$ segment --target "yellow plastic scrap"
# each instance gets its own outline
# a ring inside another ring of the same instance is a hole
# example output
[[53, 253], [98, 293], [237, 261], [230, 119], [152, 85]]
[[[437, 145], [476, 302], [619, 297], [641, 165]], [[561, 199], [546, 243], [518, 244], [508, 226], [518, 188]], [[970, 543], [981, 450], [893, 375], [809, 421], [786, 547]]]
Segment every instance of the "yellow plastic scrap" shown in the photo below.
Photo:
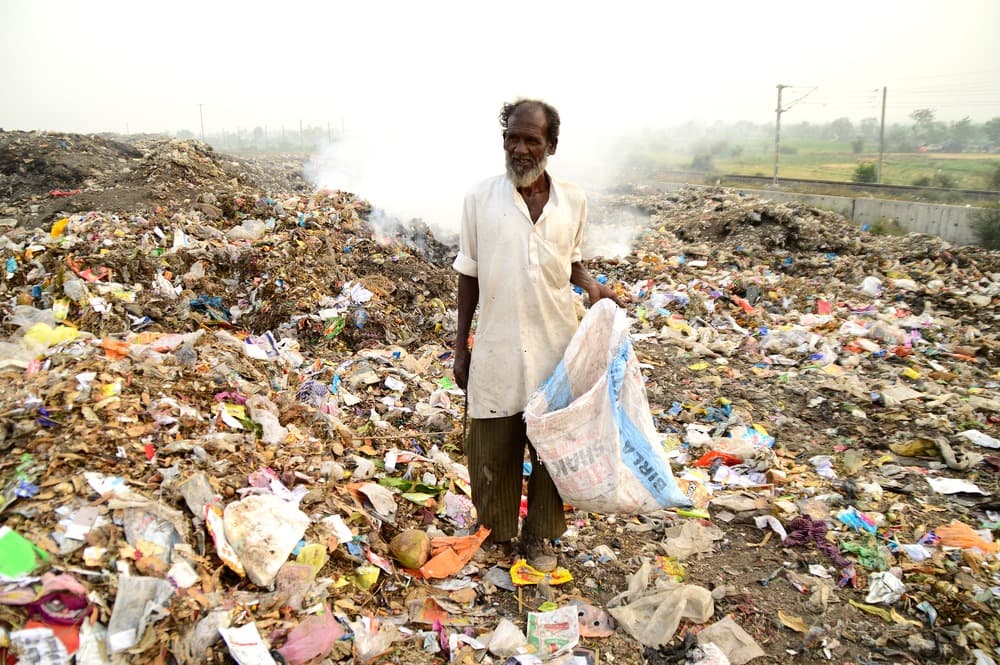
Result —
[[59, 238], [64, 233], [69, 221], [68, 216], [55, 221], [52, 226], [50, 232], [50, 236], [54, 239]]
[[371, 589], [378, 580], [381, 571], [377, 566], [371, 565], [363, 565], [356, 567], [354, 575], [350, 576], [351, 581], [362, 590], [367, 591]]
[[688, 366], [688, 368], [694, 371], [701, 371], [706, 369], [710, 366], [707, 362], [701, 361]]
[[28, 349], [39, 352], [61, 343], [77, 339], [80, 333], [76, 328], [64, 325], [59, 325], [52, 327], [45, 323], [39, 322], [30, 327], [24, 336], [24, 343]]
[[520, 586], [527, 585], [535, 585], [543, 581], [551, 585], [557, 585], [572, 581], [572, 575], [566, 568], [559, 567], [552, 571], [547, 573], [539, 571], [528, 564], [525, 559], [520, 559], [510, 567], [510, 573], [513, 583]]
[[667, 324], [671, 329], [678, 330], [690, 334], [693, 332], [689, 324], [685, 321], [681, 319], [676, 319], [670, 316], [667, 320]]
[[902, 374], [903, 376], [912, 380], [920, 379], [921, 373], [917, 370], [908, 366], [907, 368], [903, 369]]
[[889, 444], [890, 450], [895, 454], [906, 457], [935, 457], [939, 456], [938, 448], [935, 442], [930, 439], [918, 437], [904, 443], [897, 443]]
[[296, 558], [297, 563], [309, 565], [314, 569], [314, 576], [318, 574], [327, 561], [328, 557], [325, 546], [315, 543], [311, 543], [302, 547]]

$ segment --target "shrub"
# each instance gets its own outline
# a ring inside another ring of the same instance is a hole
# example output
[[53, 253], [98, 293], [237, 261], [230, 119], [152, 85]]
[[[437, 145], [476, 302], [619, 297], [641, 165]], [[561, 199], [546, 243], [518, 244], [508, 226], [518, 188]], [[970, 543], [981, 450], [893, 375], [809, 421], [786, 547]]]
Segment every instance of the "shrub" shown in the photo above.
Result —
[[985, 248], [995, 250], [1000, 248], [1000, 203], [990, 203], [974, 212], [972, 216], [973, 227], [981, 245]]
[[912, 181], [912, 185], [917, 186], [923, 187], [927, 187], [931, 186], [931, 177], [924, 175], [916, 178]]
[[863, 138], [859, 137], [851, 142], [852, 152], [855, 154], [859, 154], [863, 151], [864, 143]]
[[990, 189], [995, 190], [1000, 190], [1000, 162], [998, 162], [993, 164], [993, 171], [990, 177]]
[[877, 166], [874, 162], [864, 161], [858, 164], [852, 176], [852, 182], [861, 183], [874, 183], [877, 179]]
[[905, 229], [899, 224], [897, 220], [883, 216], [879, 216], [870, 226], [869, 230], [870, 234], [882, 236], [886, 235], [899, 236], [906, 235]]
[[953, 188], [957, 187], [957, 180], [951, 175], [939, 172], [934, 175], [933, 182], [936, 187], [945, 188]]
[[709, 172], [713, 170], [714, 166], [711, 155], [703, 153], [701, 154], [696, 154], [691, 164], [690, 168], [695, 171]]

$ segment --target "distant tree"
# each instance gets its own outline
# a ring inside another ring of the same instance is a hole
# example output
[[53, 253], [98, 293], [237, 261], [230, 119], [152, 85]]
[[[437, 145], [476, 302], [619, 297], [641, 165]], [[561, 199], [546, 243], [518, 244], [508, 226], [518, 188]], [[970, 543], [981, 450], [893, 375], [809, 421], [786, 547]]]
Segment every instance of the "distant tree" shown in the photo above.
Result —
[[864, 138], [873, 140], [877, 138], [880, 124], [878, 118], [869, 117], [861, 120], [860, 127], [861, 134]]
[[176, 136], [177, 139], [185, 140], [192, 139], [196, 136], [191, 131], [184, 129], [177, 131]]
[[894, 124], [886, 131], [886, 143], [890, 151], [899, 152], [911, 152], [915, 150], [914, 139], [911, 132], [903, 126], [898, 124]]
[[1000, 117], [995, 117], [985, 123], [984, 124], [984, 131], [987, 137], [992, 144], [996, 145], [1000, 144]]
[[874, 162], [866, 161], [859, 162], [852, 176], [852, 182], [861, 183], [874, 183], [877, 179], [877, 167]]
[[714, 166], [711, 155], [707, 153], [695, 154], [690, 167], [693, 171], [706, 172], [710, 172], [714, 170]]
[[863, 151], [864, 145], [864, 140], [862, 136], [858, 136], [851, 142], [852, 150], [853, 154], [859, 154]]
[[944, 128], [944, 124], [935, 120], [935, 114], [932, 108], [921, 108], [913, 111], [909, 116], [914, 122], [913, 131], [918, 140], [924, 143], [936, 143], [943, 140]]
[[830, 125], [830, 131], [832, 132], [834, 140], [845, 141], [854, 133], [853, 125], [848, 117], [841, 117], [833, 121]]
[[1000, 191], [1000, 162], [995, 162], [993, 165], [993, 171], [990, 177], [990, 189]]
[[950, 136], [950, 140], [958, 144], [958, 147], [963, 148], [971, 144], [975, 134], [975, 129], [973, 126], [970, 118], [967, 116], [960, 120], [952, 123], [949, 132]]

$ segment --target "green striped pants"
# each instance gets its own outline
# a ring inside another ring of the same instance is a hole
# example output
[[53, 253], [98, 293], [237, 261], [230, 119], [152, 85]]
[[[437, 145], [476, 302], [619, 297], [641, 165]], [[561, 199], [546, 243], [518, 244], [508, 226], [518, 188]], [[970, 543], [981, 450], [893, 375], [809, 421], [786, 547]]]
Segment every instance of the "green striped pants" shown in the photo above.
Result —
[[537, 458], [534, 448], [528, 440], [522, 413], [510, 417], [470, 420], [465, 446], [470, 476], [473, 502], [477, 510], [479, 523], [490, 528], [492, 542], [506, 542], [517, 536], [525, 444], [529, 449], [532, 468], [527, 491], [527, 514], [523, 527], [524, 534], [544, 538], [558, 538], [566, 529], [563, 502], [546, 468]]

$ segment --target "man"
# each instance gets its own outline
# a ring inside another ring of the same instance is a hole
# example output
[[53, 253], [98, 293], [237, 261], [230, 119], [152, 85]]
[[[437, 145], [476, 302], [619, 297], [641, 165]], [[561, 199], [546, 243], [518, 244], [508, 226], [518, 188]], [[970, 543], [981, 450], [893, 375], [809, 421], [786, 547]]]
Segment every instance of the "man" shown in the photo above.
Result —
[[[546, 573], [558, 565], [551, 541], [566, 531], [563, 503], [552, 480], [527, 440], [523, 412], [528, 396], [544, 382], [558, 364], [577, 326], [571, 283], [586, 291], [591, 303], [609, 297], [621, 305], [610, 288], [595, 281], [581, 263], [581, 246], [587, 206], [583, 191], [575, 185], [553, 179], [546, 171], [548, 157], [556, 153], [560, 122], [556, 109], [540, 100], [521, 100], [503, 107], [500, 116], [507, 173], [482, 182], [465, 196], [459, 251], [453, 266], [458, 273], [458, 322], [454, 367], [457, 384], [467, 391], [469, 426], [465, 443], [474, 501], [481, 524], [491, 528], [491, 543], [507, 546], [517, 534], [524, 447], [527, 442], [533, 469], [528, 481], [528, 509], [521, 536], [522, 551], [530, 565]], [[469, 334], [477, 303], [480, 308], [474, 348], [470, 349]]]

